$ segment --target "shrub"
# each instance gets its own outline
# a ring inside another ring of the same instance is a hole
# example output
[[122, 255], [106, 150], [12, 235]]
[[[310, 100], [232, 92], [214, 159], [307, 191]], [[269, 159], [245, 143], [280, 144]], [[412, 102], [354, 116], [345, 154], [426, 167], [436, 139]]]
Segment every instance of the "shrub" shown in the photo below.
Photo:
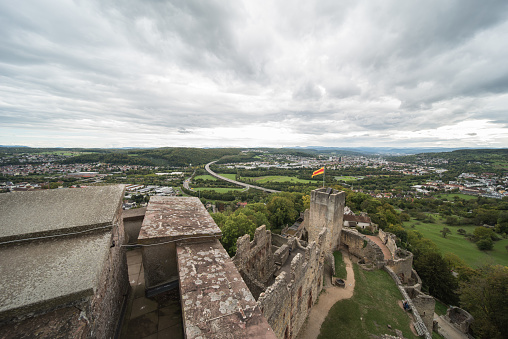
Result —
[[476, 244], [479, 250], [485, 251], [494, 249], [493, 248], [493, 241], [489, 238], [482, 238], [476, 242]]

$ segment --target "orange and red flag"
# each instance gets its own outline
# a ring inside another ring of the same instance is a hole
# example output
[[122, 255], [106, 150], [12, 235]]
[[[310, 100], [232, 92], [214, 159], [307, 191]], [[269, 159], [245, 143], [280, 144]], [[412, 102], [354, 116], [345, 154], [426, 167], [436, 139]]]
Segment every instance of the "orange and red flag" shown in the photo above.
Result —
[[315, 175], [323, 174], [324, 172], [324, 167], [321, 168], [313, 172], [312, 177], [317, 176]]

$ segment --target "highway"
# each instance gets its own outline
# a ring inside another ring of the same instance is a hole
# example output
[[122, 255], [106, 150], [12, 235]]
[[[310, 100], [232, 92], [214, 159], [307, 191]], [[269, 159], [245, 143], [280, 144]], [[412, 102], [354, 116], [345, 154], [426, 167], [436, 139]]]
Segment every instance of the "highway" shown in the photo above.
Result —
[[185, 179], [183, 183], [183, 187], [188, 190], [190, 190], [191, 189], [189, 185], [191, 180], [195, 173], [195, 171], [194, 171], [191, 176], [187, 179]]
[[208, 173], [214, 177], [218, 178], [218, 179], [226, 181], [243, 187], [256, 189], [264, 191], [270, 193], [276, 193], [280, 192], [280, 191], [261, 187], [236, 181], [219, 175], [214, 172], [210, 169], [210, 165], [216, 162], [216, 160], [205, 165], [205, 168]]

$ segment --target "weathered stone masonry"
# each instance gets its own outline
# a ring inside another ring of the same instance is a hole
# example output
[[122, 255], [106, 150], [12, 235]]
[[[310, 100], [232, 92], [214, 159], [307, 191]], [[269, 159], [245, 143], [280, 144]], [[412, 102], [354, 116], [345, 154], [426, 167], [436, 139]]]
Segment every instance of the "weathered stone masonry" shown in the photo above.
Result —
[[328, 231], [324, 244], [324, 250], [327, 255], [331, 254], [339, 243], [339, 239], [343, 224], [343, 218], [345, 202], [345, 193], [336, 191], [329, 188], [322, 188], [311, 191], [311, 203], [308, 223], [305, 223], [305, 227], [308, 233], [308, 242], [317, 241], [322, 230], [325, 227]]
[[[218, 240], [222, 233], [198, 198], [180, 197], [151, 197], [140, 232], [139, 241], [146, 245], [143, 249], [143, 262], [147, 287], [173, 281], [175, 274], [179, 284], [185, 337], [189, 339], [220, 338], [258, 338], [275, 339], [275, 335], [233, 262]], [[258, 238], [263, 238], [263, 232], [259, 232]], [[264, 253], [271, 253], [270, 246]]]
[[265, 290], [267, 286], [273, 282], [273, 276], [276, 270], [276, 267], [272, 251], [271, 232], [266, 230], [266, 226], [262, 226], [256, 229], [254, 239], [250, 243], [250, 237], [246, 235], [238, 239], [237, 244], [237, 252], [233, 261], [238, 268], [242, 277], [249, 287], [255, 298], [258, 298], [261, 292]]
[[[323, 284], [324, 259], [323, 246], [328, 231], [324, 228], [318, 236], [318, 242], [312, 242], [306, 247], [302, 246], [296, 238], [289, 238], [286, 243], [279, 247], [273, 246], [275, 253], [268, 253], [267, 249], [272, 247], [270, 242], [271, 236], [263, 225], [256, 230], [255, 238], [250, 243], [248, 234], [237, 241], [237, 254], [233, 259], [244, 279], [255, 296], [259, 292], [258, 304], [278, 338], [292, 338], [296, 337], [322, 288]], [[265, 276], [267, 272], [272, 272], [271, 277]], [[274, 281], [273, 275], [277, 276]]]
[[351, 253], [362, 261], [369, 267], [376, 269], [381, 269], [384, 265], [384, 256], [382, 251], [377, 244], [376, 244], [370, 239], [356, 230], [354, 229], [343, 229], [341, 233], [341, 245]]
[[124, 186], [103, 186], [77, 189], [48, 190], [2, 194], [0, 198], [0, 253], [6, 265], [1, 266], [0, 292], [0, 331], [2, 338], [38, 337], [55, 338], [71, 337], [80, 338], [109, 338], [114, 336], [125, 296], [129, 288], [125, 254], [121, 247], [124, 242], [124, 227], [121, 215], [121, 206]]

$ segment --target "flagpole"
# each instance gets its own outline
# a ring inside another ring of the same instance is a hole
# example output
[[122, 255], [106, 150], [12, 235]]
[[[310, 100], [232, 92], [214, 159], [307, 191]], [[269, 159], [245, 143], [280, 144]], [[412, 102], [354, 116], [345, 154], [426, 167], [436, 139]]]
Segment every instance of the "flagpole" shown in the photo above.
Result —
[[325, 166], [323, 166], [323, 189], [325, 186]]

